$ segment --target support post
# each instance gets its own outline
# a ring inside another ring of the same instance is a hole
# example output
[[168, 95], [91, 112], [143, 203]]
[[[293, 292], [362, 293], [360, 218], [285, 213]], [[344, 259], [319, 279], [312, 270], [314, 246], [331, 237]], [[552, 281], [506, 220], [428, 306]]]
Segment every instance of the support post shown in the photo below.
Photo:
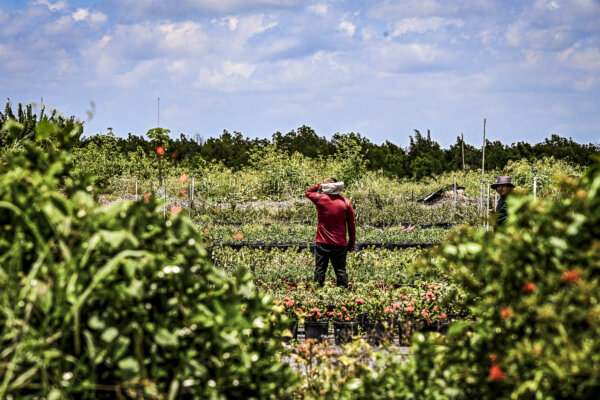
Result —
[[136, 201], [140, 200], [139, 199], [138, 190], [138, 178], [136, 174], [135, 179], [135, 191]]
[[167, 199], [166, 194], [166, 177], [163, 181], [163, 192], [164, 190], [163, 199], [164, 199], [163, 206], [163, 217], [166, 218], [166, 203]]
[[487, 184], [487, 188], [486, 207], [486, 230], [490, 229], [489, 228], [489, 210], [490, 190], [490, 180], [488, 175]]

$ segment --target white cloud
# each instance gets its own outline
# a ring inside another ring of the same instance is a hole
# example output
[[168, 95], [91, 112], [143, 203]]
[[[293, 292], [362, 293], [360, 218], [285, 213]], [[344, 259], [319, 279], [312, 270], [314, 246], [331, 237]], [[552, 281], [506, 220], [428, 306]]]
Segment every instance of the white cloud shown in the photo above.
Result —
[[231, 31], [232, 31], [236, 30], [239, 20], [237, 17], [231, 16], [227, 16], [229, 17], [225, 17], [221, 18], [221, 25], [222, 25], [226, 24]]
[[558, 60], [565, 66], [569, 68], [588, 71], [592, 72], [596, 72], [600, 70], [600, 50], [597, 48], [591, 48], [581, 49], [580, 44], [575, 44], [575, 45], [565, 50], [558, 55]]
[[524, 21], [520, 20], [510, 25], [505, 33], [505, 37], [508, 44], [513, 47], [520, 48], [549, 49], [556, 49], [563, 48], [570, 42], [571, 34], [568, 27], [564, 26], [560, 26], [545, 28], [534, 28]]
[[76, 21], [85, 21], [89, 22], [93, 24], [99, 24], [104, 22], [107, 20], [107, 16], [100, 12], [90, 12], [88, 9], [78, 8], [75, 12], [71, 14], [72, 18]]
[[245, 63], [234, 63], [228, 60], [223, 63], [223, 71], [227, 76], [236, 75], [241, 76], [245, 78], [249, 78], [252, 74], [256, 68], [255, 66]]
[[554, 0], [537, 0], [534, 5], [534, 8], [542, 9], [546, 9], [552, 11], [554, 11], [560, 8], [561, 8], [561, 4], [558, 1]]
[[418, 72], [422, 72], [434, 69], [443, 69], [447, 67], [452, 58], [451, 54], [443, 49], [439, 49], [432, 45], [416, 43], [409, 44], [389, 43], [379, 48], [375, 54], [376, 59], [373, 65], [381, 66], [385, 70], [395, 72], [411, 71]]
[[455, 14], [458, 10], [458, 6], [453, 2], [430, 0], [406, 0], [401, 2], [384, 1], [376, 4], [373, 8], [369, 10], [368, 15], [373, 18], [384, 20], [392, 20], [404, 17], [417, 17], [437, 15]]
[[57, 0], [59, 1], [52, 2], [48, 0], [37, 0], [32, 4], [39, 5], [44, 5], [48, 7], [48, 8], [51, 12], [55, 12], [64, 10], [67, 6], [67, 2], [64, 0]]
[[443, 27], [450, 26], [452, 25], [458, 28], [462, 28], [465, 24], [462, 20], [454, 18], [429, 17], [427, 18], [405, 18], [395, 24], [395, 28], [391, 36], [399, 36], [410, 32], [423, 33], [430, 30], [432, 31], [436, 31]]
[[319, 16], [323, 17], [327, 14], [328, 10], [328, 8], [326, 4], [315, 4], [308, 7], [307, 8], [308, 11]]
[[181, 74], [185, 72], [187, 63], [186, 60], [176, 60], [172, 62], [167, 66], [167, 70], [171, 73], [176, 74]]
[[348, 21], [343, 21], [338, 25], [339, 30], [343, 31], [346, 35], [350, 36], [350, 37], [354, 35], [356, 28], [354, 24]]
[[277, 26], [279, 22], [273, 17], [267, 17], [261, 14], [259, 15], [252, 15], [239, 18], [239, 32], [242, 37], [248, 38], [253, 36], [264, 32]]
[[156, 72], [158, 66], [156, 61], [152, 60], [147, 60], [139, 63], [131, 70], [123, 74], [117, 75], [115, 79], [115, 83], [119, 86], [130, 88], [136, 87], [139, 83], [141, 79], [142, 80], [146, 77], [152, 72]]

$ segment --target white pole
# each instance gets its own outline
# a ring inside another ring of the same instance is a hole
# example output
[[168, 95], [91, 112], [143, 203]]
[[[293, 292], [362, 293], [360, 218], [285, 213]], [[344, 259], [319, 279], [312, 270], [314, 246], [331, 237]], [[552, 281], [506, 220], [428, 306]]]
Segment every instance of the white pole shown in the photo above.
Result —
[[166, 182], [166, 176], [163, 180], [164, 199], [163, 206], [163, 217], [166, 218]]
[[490, 191], [490, 182], [489, 177], [488, 175], [487, 184], [487, 189], [486, 208], [486, 230], [490, 229], [489, 228], [489, 213], [488, 208], [489, 210]]
[[135, 179], [135, 187], [136, 201], [140, 200], [139, 199], [138, 192], [138, 178], [136, 174]]

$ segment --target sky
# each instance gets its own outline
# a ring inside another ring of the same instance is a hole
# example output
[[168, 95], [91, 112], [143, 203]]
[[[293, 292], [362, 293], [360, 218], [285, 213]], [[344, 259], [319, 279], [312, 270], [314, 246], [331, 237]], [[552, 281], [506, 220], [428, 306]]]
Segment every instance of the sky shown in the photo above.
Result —
[[224, 130], [241, 132], [245, 137], [271, 138], [275, 132], [287, 133], [305, 124], [329, 139], [335, 133], [356, 132], [378, 144], [388, 141], [406, 147], [415, 128], [424, 133], [431, 130], [431, 137], [447, 149], [463, 132], [466, 143], [481, 146], [485, 117], [487, 139], [508, 144], [523, 141], [538, 143], [554, 133], [581, 143], [600, 143], [600, 0], [407, 0], [403, 1], [301, 0], [0, 0], [0, 97], [3, 102], [44, 104], [83, 121], [85, 136], [106, 133], [109, 126], [117, 136], [141, 135], [158, 126], [171, 130], [171, 137], [218, 137]]

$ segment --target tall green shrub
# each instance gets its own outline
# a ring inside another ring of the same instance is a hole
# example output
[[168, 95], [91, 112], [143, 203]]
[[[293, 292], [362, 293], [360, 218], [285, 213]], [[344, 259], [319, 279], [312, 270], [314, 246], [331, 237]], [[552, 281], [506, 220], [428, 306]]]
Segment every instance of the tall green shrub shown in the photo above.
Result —
[[509, 201], [509, 221], [494, 233], [466, 229], [443, 248], [444, 261], [437, 263], [469, 294], [473, 314], [479, 318], [476, 325], [458, 324], [451, 328], [447, 340], [421, 337], [414, 342], [414, 357], [401, 375], [401, 388], [412, 387], [415, 398], [543, 399], [596, 399], [600, 389], [600, 293], [600, 165], [600, 159], [587, 170], [581, 181], [566, 177], [560, 188], [570, 196], [560, 201], [547, 200], [532, 202], [530, 198], [513, 196]]
[[[23, 141], [21, 149], [0, 166], [0, 398], [135, 398], [287, 398], [295, 380], [288, 366], [278, 362], [280, 318], [269, 299], [257, 294], [249, 274], [240, 272], [235, 278], [229, 278], [210, 264], [195, 225], [175, 212], [168, 220], [162, 219], [161, 206], [152, 195], [136, 203], [118, 203], [109, 208], [99, 208], [91, 195], [91, 177], [82, 176], [74, 180], [67, 192], [59, 191], [70, 174], [71, 150], [79, 140], [80, 126], [59, 127], [46, 123], [37, 125], [35, 138]], [[17, 134], [22, 125], [11, 121], [5, 130]], [[49, 137], [54, 145], [42, 150], [38, 144]]]

